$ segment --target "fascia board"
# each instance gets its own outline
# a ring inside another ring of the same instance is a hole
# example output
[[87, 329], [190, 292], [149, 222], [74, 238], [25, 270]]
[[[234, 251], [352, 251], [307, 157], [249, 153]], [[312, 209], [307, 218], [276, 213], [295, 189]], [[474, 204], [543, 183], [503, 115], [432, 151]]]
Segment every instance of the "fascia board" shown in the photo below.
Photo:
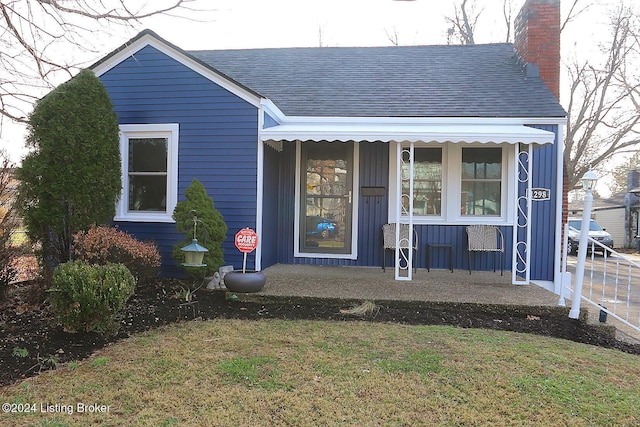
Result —
[[[498, 117], [352, 117], [330, 116], [286, 116], [278, 109], [281, 116], [277, 120], [282, 124], [299, 124], [303, 123], [316, 124], [324, 124], [328, 125], [345, 123], [350, 124], [422, 124], [457, 125], [461, 124], [486, 125], [506, 125], [510, 124], [533, 125], [565, 125], [567, 121], [566, 117], [516, 117], [512, 118]], [[268, 102], [276, 108], [278, 108], [269, 100]]]

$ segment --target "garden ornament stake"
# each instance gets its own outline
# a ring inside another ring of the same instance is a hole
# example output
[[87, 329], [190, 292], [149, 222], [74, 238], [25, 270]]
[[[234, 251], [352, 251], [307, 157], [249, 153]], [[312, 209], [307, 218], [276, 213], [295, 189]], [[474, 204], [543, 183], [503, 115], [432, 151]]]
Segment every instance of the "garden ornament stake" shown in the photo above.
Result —
[[[193, 220], [193, 236], [192, 243], [180, 249], [185, 253], [185, 261], [182, 266], [189, 267], [203, 268], [207, 266], [203, 262], [204, 254], [208, 252], [208, 249], [198, 244], [197, 237], [197, 224], [199, 221], [195, 211], [190, 211], [194, 213]], [[204, 283], [204, 278], [203, 282], [192, 290], [188, 288], [183, 288], [184, 296], [186, 302], [179, 306], [179, 311], [185, 310], [190, 307], [192, 308], [194, 319], [199, 308], [199, 304], [198, 301], [193, 300], [194, 293], [202, 287]]]
[[185, 261], [182, 265], [189, 267], [206, 267], [206, 264], [203, 264], [203, 258], [205, 253], [208, 252], [208, 249], [198, 244], [196, 236], [198, 219], [194, 210], [193, 223], [194, 223], [193, 230], [193, 236], [192, 243], [180, 249], [185, 253]]

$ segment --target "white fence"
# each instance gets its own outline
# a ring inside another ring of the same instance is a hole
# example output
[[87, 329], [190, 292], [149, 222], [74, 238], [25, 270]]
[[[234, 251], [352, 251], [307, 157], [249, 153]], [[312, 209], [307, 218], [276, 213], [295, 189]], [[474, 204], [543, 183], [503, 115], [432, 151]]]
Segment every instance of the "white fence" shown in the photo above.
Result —
[[[604, 246], [589, 237], [589, 247], [585, 267], [581, 301], [592, 307], [587, 307], [590, 313], [599, 313], [600, 320], [604, 320], [605, 312], [607, 321], [613, 320], [622, 323], [617, 325], [618, 329], [636, 339], [640, 341], [640, 256], [630, 254], [624, 255]], [[577, 257], [568, 256], [566, 270], [573, 273], [577, 264]], [[571, 285], [565, 292], [565, 297], [573, 298], [572, 292], [575, 287], [575, 277], [573, 277]]]

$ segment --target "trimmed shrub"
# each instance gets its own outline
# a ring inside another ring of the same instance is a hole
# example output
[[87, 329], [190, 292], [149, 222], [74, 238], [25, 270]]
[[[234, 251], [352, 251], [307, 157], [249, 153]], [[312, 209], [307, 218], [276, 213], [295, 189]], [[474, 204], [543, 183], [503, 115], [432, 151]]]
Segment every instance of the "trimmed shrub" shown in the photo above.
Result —
[[196, 215], [198, 220], [197, 229], [197, 235], [198, 243], [209, 250], [205, 253], [203, 262], [206, 264], [206, 268], [184, 267], [188, 274], [195, 277], [204, 274], [208, 276], [213, 275], [224, 262], [222, 245], [226, 237], [227, 226], [221, 213], [215, 208], [213, 199], [209, 197], [203, 184], [195, 178], [185, 190], [186, 200], [178, 202], [173, 213], [173, 218], [176, 222], [176, 228], [185, 235], [185, 239], [175, 244], [173, 248], [173, 257], [181, 266], [185, 259], [184, 253], [180, 249], [192, 242], [194, 227], [193, 219]]
[[73, 261], [59, 265], [54, 271], [52, 279], [52, 286], [48, 291], [51, 310], [66, 330], [74, 331], [97, 332], [104, 335], [109, 334], [115, 334], [119, 328], [118, 322], [120, 313], [129, 298], [133, 295], [135, 287], [135, 279], [128, 269], [122, 264], [109, 264], [102, 266], [93, 266], [80, 261]]
[[74, 235], [74, 256], [78, 259], [90, 264], [105, 265], [109, 263], [122, 264], [126, 266], [140, 284], [150, 281], [157, 276], [161, 263], [161, 257], [155, 244], [150, 242], [141, 242], [129, 234], [116, 228], [100, 226], [92, 228], [85, 232], [79, 232]]

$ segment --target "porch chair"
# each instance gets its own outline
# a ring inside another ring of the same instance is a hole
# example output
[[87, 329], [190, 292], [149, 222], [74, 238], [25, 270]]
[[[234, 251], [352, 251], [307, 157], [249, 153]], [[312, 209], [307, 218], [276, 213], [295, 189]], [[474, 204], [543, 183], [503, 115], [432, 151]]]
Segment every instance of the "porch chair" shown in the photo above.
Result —
[[[393, 250], [395, 255], [396, 243], [396, 223], [387, 223], [382, 226], [383, 241], [382, 262], [382, 267], [383, 271], [386, 271], [386, 256], [387, 250]], [[409, 224], [400, 224], [400, 249], [407, 249], [409, 240]], [[415, 228], [413, 231], [413, 245], [414, 257], [413, 255], [414, 273], [416, 270], [417, 253], [418, 243], [418, 236]]]
[[498, 227], [490, 225], [471, 225], [466, 228], [468, 244], [468, 258], [469, 272], [471, 275], [471, 252], [493, 252], [494, 258], [493, 267], [496, 272], [496, 254], [500, 253], [501, 276], [504, 272], [504, 240], [503, 235]]

